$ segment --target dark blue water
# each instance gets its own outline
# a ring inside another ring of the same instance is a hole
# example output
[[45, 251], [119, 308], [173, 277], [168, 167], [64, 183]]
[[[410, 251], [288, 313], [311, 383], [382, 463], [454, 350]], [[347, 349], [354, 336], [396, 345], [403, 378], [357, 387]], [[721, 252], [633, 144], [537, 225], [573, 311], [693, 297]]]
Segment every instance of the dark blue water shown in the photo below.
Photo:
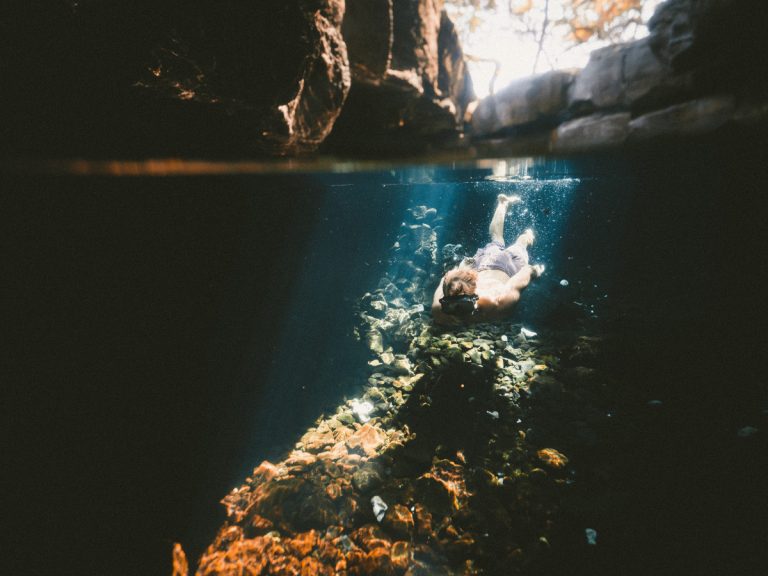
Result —
[[[617, 449], [637, 452], [635, 463], [613, 472], [625, 490], [612, 513], [597, 511], [615, 530], [591, 565], [573, 565], [584, 572], [642, 574], [692, 566], [695, 573], [756, 573], [765, 557], [768, 406], [765, 372], [764, 256], [767, 245], [763, 197], [768, 171], [759, 151], [710, 148], [698, 151], [509, 164], [507, 168], [401, 167], [368, 172], [260, 176], [126, 179], [25, 176], [4, 177], [1, 205], [4, 284], [3, 441], [6, 562], [19, 574], [81, 573], [167, 574], [172, 542], [182, 541], [192, 559], [210, 542], [224, 516], [218, 501], [262, 460], [282, 457], [316, 418], [357, 393], [368, 374], [366, 345], [354, 337], [356, 302], [402, 263], [390, 255], [409, 207], [435, 207], [441, 220], [437, 245], [461, 244], [468, 255], [486, 240], [488, 222], [498, 193], [519, 194], [524, 201], [510, 211], [505, 232], [509, 240], [530, 226], [538, 236], [530, 257], [548, 266], [545, 276], [525, 292], [515, 318], [533, 327], [567, 327], [597, 321], [615, 336], [613, 410], [649, 432], [629, 446], [617, 439]], [[662, 401], [663, 413], [648, 416], [637, 410], [651, 399]], [[760, 431], [746, 440], [736, 435], [746, 425]], [[593, 497], [603, 488], [596, 476]]]

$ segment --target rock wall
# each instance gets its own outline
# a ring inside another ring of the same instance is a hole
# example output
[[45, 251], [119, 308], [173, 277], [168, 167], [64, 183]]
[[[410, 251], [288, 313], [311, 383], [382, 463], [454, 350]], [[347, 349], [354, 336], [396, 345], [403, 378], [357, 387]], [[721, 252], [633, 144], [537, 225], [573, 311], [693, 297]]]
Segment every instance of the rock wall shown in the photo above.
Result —
[[3, 145], [12, 156], [150, 157], [159, 155], [210, 156], [296, 155], [313, 151], [329, 136], [354, 81], [355, 89], [334, 142], [333, 150], [359, 150], [362, 144], [377, 152], [382, 147], [402, 148], [459, 133], [466, 107], [474, 96], [456, 31], [443, 9], [443, 0], [350, 0], [258, 0], [229, 0], [191, 4], [176, 0], [117, 2], [113, 0], [70, 1], [25, 4], [15, 16], [16, 28], [5, 40], [5, 91], [0, 102], [8, 128]]
[[257, 2], [242, 0], [190, 4], [174, 0], [123, 3], [105, 0], [35, 3], [19, 9], [16, 29], [6, 41], [8, 71], [5, 113], [12, 120], [9, 141], [15, 154], [150, 156], [154, 154], [252, 154], [260, 151], [275, 154], [293, 154], [313, 149], [328, 136], [351, 85], [346, 48], [340, 29], [344, 11], [344, 0], [261, 0]]
[[348, 46], [353, 80], [351, 93], [329, 144], [331, 149], [379, 152], [392, 150], [402, 152], [413, 148], [422, 149], [430, 143], [449, 135], [459, 136], [467, 106], [475, 97], [457, 34], [452, 23], [443, 10], [443, 0], [348, 0], [343, 33]]
[[596, 50], [583, 70], [552, 72], [520, 80], [478, 104], [471, 122], [471, 133], [479, 147], [502, 148], [511, 145], [523, 146], [527, 152], [564, 153], [650, 144], [672, 138], [688, 138], [722, 131], [765, 130], [768, 124], [768, 99], [767, 64], [760, 54], [765, 54], [768, 42], [760, 24], [760, 7], [756, 1], [716, 0], [670, 0], [659, 6], [649, 25], [649, 38]]

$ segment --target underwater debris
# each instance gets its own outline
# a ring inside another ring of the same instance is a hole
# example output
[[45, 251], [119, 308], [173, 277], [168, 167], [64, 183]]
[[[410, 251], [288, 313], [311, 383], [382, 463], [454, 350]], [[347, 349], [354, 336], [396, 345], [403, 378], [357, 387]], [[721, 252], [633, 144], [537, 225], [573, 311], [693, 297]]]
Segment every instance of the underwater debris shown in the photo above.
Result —
[[374, 496], [371, 498], [371, 502], [373, 513], [379, 523], [384, 519], [385, 514], [388, 509], [387, 505], [380, 496]]
[[354, 398], [351, 402], [351, 407], [353, 412], [357, 417], [360, 422], [365, 423], [370, 420], [370, 415], [374, 410], [374, 405], [367, 401], [360, 401]]
[[565, 287], [569, 286], [569, 281], [566, 279], [561, 279], [560, 283], [559, 281], [560, 286]]
[[597, 531], [591, 528], [587, 528], [585, 531], [585, 535], [587, 544], [593, 546], [597, 545]]
[[750, 426], [746, 426], [741, 428], [737, 431], [737, 435], [742, 438], [747, 438], [752, 436], [759, 432], [757, 428]]

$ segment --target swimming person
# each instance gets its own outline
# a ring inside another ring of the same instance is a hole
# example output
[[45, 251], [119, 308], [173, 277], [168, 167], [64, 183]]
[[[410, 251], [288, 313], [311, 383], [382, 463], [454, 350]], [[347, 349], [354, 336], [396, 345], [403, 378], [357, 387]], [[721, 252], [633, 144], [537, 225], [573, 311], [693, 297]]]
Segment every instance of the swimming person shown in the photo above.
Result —
[[432, 307], [433, 318], [437, 324], [456, 324], [488, 322], [504, 318], [509, 315], [520, 298], [520, 293], [532, 280], [544, 273], [544, 265], [529, 265], [528, 248], [534, 240], [532, 229], [528, 229], [511, 245], [506, 248], [503, 235], [505, 217], [509, 206], [522, 201], [519, 197], [499, 194], [498, 203], [489, 227], [491, 242], [478, 250], [470, 262], [464, 261], [457, 267], [447, 272], [435, 291]]

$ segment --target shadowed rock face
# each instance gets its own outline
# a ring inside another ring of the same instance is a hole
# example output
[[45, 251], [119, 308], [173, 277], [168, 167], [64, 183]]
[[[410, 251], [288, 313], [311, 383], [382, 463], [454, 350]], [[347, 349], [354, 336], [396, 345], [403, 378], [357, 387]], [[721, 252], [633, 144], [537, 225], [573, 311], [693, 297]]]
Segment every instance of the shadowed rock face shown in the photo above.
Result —
[[730, 64], [738, 66], [759, 63], [768, 43], [765, 35], [764, 4], [758, 0], [668, 0], [658, 8], [649, 23], [653, 48], [661, 60], [678, 70], [683, 70], [705, 65], [722, 64], [727, 59], [732, 59]]
[[443, 2], [439, 0], [348, 0], [343, 32], [348, 46], [353, 78], [353, 89], [329, 144], [330, 149], [405, 152], [423, 148], [429, 144], [459, 132], [467, 105], [475, 98], [457, 34], [452, 23], [443, 10]]
[[340, 32], [344, 0], [225, 0], [221, 2], [189, 4], [175, 0], [124, 3], [105, 0], [92, 1], [56, 3], [46, 7], [24, 7], [16, 31], [10, 39], [10, 91], [8, 104], [16, 120], [14, 149], [23, 153], [142, 155], [177, 153], [252, 153], [256, 151], [284, 154], [314, 149], [329, 133], [350, 86], [346, 48]]

